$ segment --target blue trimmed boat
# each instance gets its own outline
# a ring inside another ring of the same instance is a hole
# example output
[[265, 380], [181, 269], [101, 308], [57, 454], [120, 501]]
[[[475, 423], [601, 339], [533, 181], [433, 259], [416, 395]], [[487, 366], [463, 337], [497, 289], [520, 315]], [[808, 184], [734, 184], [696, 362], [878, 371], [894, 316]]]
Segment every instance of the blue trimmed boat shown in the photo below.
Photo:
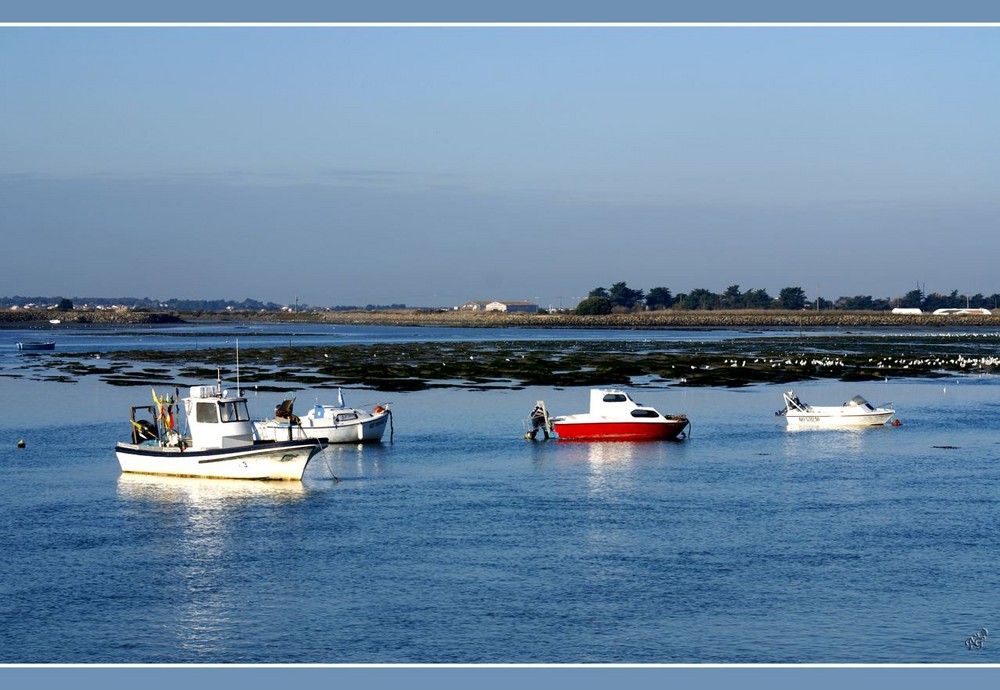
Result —
[[130, 407], [131, 442], [117, 442], [116, 455], [123, 472], [205, 478], [301, 480], [308, 462], [327, 445], [316, 439], [277, 441], [256, 440], [245, 398], [222, 389], [221, 381], [215, 386], [193, 386], [188, 397], [183, 398], [185, 429], [181, 429], [177, 397], [159, 397], [153, 392], [153, 404]]

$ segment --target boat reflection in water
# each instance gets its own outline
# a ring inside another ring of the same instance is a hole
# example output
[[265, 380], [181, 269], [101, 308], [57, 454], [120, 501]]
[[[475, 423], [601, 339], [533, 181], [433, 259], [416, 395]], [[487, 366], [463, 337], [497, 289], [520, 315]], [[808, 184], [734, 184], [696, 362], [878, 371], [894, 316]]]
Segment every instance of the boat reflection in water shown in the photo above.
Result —
[[586, 451], [587, 462], [594, 470], [603, 468], [610, 469], [627, 465], [634, 461], [644, 449], [637, 447], [637, 442], [600, 442], [586, 444], [582, 446]]
[[166, 504], [184, 504], [205, 508], [220, 507], [229, 508], [248, 502], [270, 501], [274, 503], [296, 501], [306, 496], [306, 487], [300, 482], [263, 482], [255, 480], [214, 479], [123, 473], [118, 477], [117, 492], [119, 497], [126, 500], [152, 502]]
[[[273, 581], [275, 564], [259, 554], [272, 552], [292, 528], [286, 520], [268, 518], [276, 513], [284, 515], [301, 512], [307, 493], [302, 482], [265, 482], [254, 480], [196, 478], [125, 473], [118, 477], [117, 492], [125, 519], [134, 523], [151, 546], [141, 552], [152, 575], [138, 595], [165, 603], [156, 608], [159, 626], [177, 631], [172, 653], [183, 659], [198, 659], [218, 648], [220, 641], [242, 626], [252, 628], [240, 603], [251, 593], [260, 591], [247, 583]], [[285, 595], [296, 583], [283, 582], [278, 592]], [[253, 606], [258, 613], [262, 606]]]

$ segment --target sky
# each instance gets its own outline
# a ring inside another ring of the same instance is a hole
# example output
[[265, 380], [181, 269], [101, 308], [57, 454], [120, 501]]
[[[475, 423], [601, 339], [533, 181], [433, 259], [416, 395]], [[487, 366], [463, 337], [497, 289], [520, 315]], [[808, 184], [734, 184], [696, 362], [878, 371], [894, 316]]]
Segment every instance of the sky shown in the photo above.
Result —
[[1000, 292], [996, 263], [1000, 217], [1000, 27], [425, 27], [4, 27], [0, 31], [0, 214], [5, 246], [0, 295], [258, 300], [319, 306], [389, 304], [448, 308], [470, 300], [529, 300], [545, 306], [572, 306], [594, 289], [625, 281], [632, 289], [708, 290], [802, 288], [810, 298], [864, 295], [894, 299], [914, 289], [988, 295]]

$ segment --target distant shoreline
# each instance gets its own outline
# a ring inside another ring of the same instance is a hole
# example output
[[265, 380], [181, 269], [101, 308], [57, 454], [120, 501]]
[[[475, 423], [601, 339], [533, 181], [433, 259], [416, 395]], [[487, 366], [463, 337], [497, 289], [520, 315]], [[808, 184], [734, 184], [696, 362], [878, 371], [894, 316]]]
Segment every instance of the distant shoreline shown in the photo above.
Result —
[[[411, 310], [322, 312], [163, 312], [120, 310], [108, 310], [55, 312], [50, 310], [0, 311], [0, 328], [74, 328], [84, 326], [98, 327], [222, 323], [322, 323], [338, 325], [407, 326], [486, 328], [621, 329], [644, 330], [670, 329], [795, 328], [855, 328], [922, 327], [933, 328], [1000, 326], [1000, 316], [970, 315], [937, 316], [930, 314], [915, 315], [860, 311], [787, 311], [765, 310], [699, 311], [667, 310], [605, 315], [545, 314]], [[58, 319], [60, 323], [52, 324], [51, 319]]]

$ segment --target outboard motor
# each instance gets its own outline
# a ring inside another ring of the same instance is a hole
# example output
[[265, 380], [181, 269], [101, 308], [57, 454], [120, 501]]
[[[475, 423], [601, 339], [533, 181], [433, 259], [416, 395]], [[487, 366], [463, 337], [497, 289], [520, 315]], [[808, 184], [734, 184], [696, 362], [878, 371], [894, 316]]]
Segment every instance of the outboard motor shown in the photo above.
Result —
[[153, 423], [144, 419], [134, 423], [133, 428], [133, 443], [139, 444], [145, 441], [154, 440], [158, 440], [157, 428]]
[[275, 407], [275, 418], [280, 420], [283, 419], [287, 420], [293, 425], [299, 425], [301, 421], [299, 417], [293, 414], [293, 410], [294, 398], [288, 398]]

